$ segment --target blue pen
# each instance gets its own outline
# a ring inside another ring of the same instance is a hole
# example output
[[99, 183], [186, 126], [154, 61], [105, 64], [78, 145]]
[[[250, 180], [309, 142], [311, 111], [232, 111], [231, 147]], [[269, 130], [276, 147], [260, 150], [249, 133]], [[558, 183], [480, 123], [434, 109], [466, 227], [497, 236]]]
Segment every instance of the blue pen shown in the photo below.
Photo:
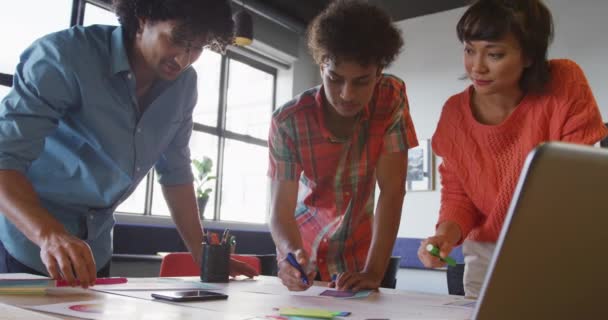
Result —
[[303, 269], [302, 267], [297, 261], [293, 253], [289, 252], [287, 255], [286, 259], [288, 263], [298, 270], [301, 274], [301, 279], [302, 281], [305, 285], [309, 285], [309, 282], [306, 273]]

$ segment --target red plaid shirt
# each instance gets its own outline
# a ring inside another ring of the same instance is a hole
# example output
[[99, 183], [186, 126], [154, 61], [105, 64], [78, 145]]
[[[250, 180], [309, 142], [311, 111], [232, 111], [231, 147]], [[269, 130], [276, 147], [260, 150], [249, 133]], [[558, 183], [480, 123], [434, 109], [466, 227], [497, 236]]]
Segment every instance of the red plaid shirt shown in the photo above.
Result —
[[278, 180], [300, 180], [298, 198], [295, 214], [305, 249], [316, 264], [323, 280], [328, 282], [333, 274], [348, 271], [360, 271], [364, 268], [371, 241], [373, 220], [374, 192], [376, 180], [375, 169], [379, 158], [382, 154], [402, 152], [418, 144], [410, 113], [403, 81], [393, 76], [384, 75], [376, 86], [372, 99], [360, 115], [352, 136], [342, 141], [333, 136], [325, 124], [322, 110], [324, 91], [322, 86], [310, 89], [274, 112], [269, 137], [269, 162], [268, 177]]

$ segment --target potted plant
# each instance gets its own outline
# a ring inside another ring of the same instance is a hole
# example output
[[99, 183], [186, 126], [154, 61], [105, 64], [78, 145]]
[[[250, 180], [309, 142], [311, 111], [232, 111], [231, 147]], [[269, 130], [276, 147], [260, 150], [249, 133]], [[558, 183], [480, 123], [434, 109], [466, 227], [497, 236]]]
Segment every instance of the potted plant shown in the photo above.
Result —
[[204, 213], [205, 207], [209, 199], [212, 188], [213, 180], [215, 180], [217, 176], [210, 175], [212, 168], [213, 163], [210, 157], [203, 156], [202, 161], [197, 159], [193, 159], [192, 163], [195, 170], [195, 187], [196, 195], [200, 218], [204, 220]]

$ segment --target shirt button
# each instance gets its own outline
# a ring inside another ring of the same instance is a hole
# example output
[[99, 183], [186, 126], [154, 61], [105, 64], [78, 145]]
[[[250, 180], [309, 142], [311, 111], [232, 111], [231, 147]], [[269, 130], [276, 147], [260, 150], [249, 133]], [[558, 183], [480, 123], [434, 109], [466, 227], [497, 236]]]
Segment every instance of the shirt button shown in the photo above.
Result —
[[92, 221], [94, 219], [94, 215], [92, 214], [91, 213], [89, 217]]
[[141, 133], [141, 128], [138, 127], [136, 131], [138, 132], [136, 133]]
[[130, 79], [132, 78], [132, 74], [131, 73], [127, 73], [127, 78]]
[[323, 241], [324, 242], [326, 243], [328, 241], [327, 238], [324, 238]]
[[140, 167], [136, 167], [136, 171], [140, 172], [138, 171], [140, 171]]
[[350, 196], [350, 192], [345, 192], [345, 196], [349, 197]]

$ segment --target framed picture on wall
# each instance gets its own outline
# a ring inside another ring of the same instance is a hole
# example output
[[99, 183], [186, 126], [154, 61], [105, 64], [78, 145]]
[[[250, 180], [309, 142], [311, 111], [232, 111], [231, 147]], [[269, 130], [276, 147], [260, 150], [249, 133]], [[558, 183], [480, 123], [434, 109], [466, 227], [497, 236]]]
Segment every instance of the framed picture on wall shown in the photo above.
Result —
[[431, 147], [430, 139], [423, 139], [419, 141], [419, 146], [409, 150], [408, 155], [408, 165], [406, 185], [406, 191], [430, 191], [434, 189], [434, 159]]

